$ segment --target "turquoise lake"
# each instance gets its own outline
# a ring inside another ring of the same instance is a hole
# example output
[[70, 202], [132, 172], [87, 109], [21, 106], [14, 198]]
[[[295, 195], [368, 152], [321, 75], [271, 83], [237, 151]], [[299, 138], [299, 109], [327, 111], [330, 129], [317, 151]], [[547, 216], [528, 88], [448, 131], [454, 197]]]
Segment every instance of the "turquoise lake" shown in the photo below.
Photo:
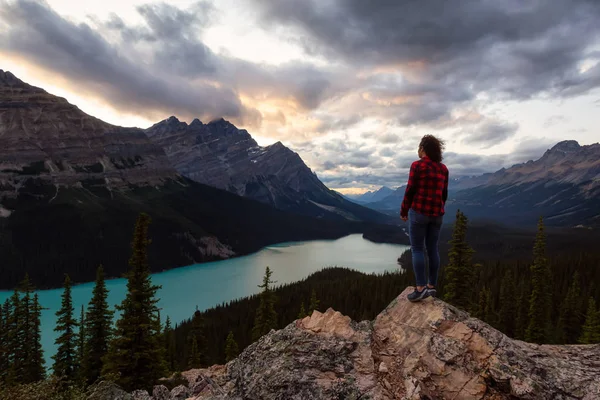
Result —
[[[193, 265], [170, 270], [152, 275], [153, 283], [162, 286], [158, 293], [163, 321], [168, 315], [174, 323], [189, 318], [197, 307], [201, 310], [242, 297], [257, 293], [266, 267], [273, 269], [273, 278], [279, 284], [294, 282], [326, 267], [335, 266], [346, 267], [367, 273], [381, 273], [398, 269], [397, 258], [409, 247], [401, 245], [379, 244], [363, 239], [361, 234], [354, 234], [335, 240], [329, 240], [285, 243], [269, 246], [251, 255], [222, 261]], [[42, 314], [42, 342], [48, 367], [52, 365], [50, 357], [55, 353], [55, 314], [60, 306], [62, 289], [38, 291], [41, 304], [45, 309]], [[72, 293], [76, 316], [78, 320], [82, 304], [86, 307], [91, 298], [94, 283], [92, 282], [73, 286]], [[106, 281], [109, 292], [109, 302], [113, 307], [124, 299], [126, 291], [126, 279], [114, 279]], [[0, 291], [0, 302], [4, 302], [13, 292]]]

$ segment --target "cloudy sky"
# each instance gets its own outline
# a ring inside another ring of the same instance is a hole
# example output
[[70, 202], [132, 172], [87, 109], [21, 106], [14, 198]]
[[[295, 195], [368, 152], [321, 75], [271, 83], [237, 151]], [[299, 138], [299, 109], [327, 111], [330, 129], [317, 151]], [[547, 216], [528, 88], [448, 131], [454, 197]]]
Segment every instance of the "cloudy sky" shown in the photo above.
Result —
[[261, 145], [281, 141], [296, 151], [329, 187], [348, 192], [403, 184], [421, 136], [430, 132], [447, 140], [446, 162], [454, 176], [487, 172], [537, 157], [558, 141], [571, 138], [585, 145], [600, 141], [600, 0], [458, 0], [224, 0], [152, 2], [148, 0], [50, 0], [46, 1], [0, 0], [0, 69], [9, 70], [27, 82], [64, 97], [88, 113], [115, 124], [146, 127], [173, 114], [188, 123], [196, 116], [205, 121], [221, 116], [250, 131]]

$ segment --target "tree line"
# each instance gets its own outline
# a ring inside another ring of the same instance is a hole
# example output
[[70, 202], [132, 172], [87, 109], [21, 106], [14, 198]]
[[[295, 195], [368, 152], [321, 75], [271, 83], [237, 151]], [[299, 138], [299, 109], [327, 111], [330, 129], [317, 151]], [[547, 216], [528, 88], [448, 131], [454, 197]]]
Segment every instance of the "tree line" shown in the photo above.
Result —
[[[365, 274], [344, 268], [326, 268], [299, 282], [277, 286], [270, 268], [266, 268], [259, 294], [220, 305], [204, 311], [196, 310], [190, 319], [174, 325], [168, 316], [162, 326], [156, 296], [159, 287], [152, 284], [148, 262], [148, 227], [151, 219], [144, 213], [136, 221], [127, 276], [127, 296], [117, 308], [120, 314], [115, 324], [107, 300], [108, 293], [102, 266], [98, 268], [92, 298], [88, 306], [76, 315], [71, 296], [71, 282], [67, 274], [64, 281], [61, 306], [57, 313], [57, 353], [52, 357], [51, 378], [58, 379], [62, 388], [90, 385], [100, 380], [113, 380], [126, 390], [150, 389], [157, 380], [174, 372], [231, 361], [245, 348], [273, 329], [281, 328], [297, 319], [331, 307], [356, 320], [373, 320], [404, 288], [414, 283], [409, 252], [399, 258], [405, 270], [377, 275]], [[448, 261], [441, 274], [438, 292], [446, 301], [469, 312], [512, 337], [538, 343], [600, 343], [600, 312], [597, 305], [600, 294], [600, 255], [596, 252], [574, 252], [547, 256], [544, 223], [540, 219], [530, 259], [473, 263], [474, 250], [467, 241], [468, 218], [458, 211], [447, 257]], [[0, 389], [44, 380], [47, 376], [41, 343], [39, 300], [27, 276], [0, 309]]]
[[[600, 254], [596, 251], [583, 252], [577, 249], [547, 255], [545, 225], [541, 217], [530, 249], [531, 257], [513, 258], [475, 263], [473, 259], [476, 253], [467, 240], [468, 218], [458, 210], [449, 245], [445, 266], [440, 273], [438, 293], [445, 301], [468, 312], [513, 338], [537, 343], [576, 344], [600, 343], [600, 309], [597, 304], [600, 297]], [[330, 307], [357, 320], [372, 320], [406, 287], [414, 284], [410, 251], [406, 252], [398, 260], [407, 271], [380, 275], [368, 275], [342, 268], [328, 268], [314, 274], [302, 281], [273, 289], [269, 306], [277, 317], [275, 327], [282, 328], [296, 319], [311, 313], [313, 309], [324, 310]], [[261, 294], [223, 304], [194, 315], [196, 325], [204, 327], [202, 334], [208, 344], [204, 366], [227, 362], [227, 338], [234, 336], [241, 350], [255, 341], [256, 320], [262, 312], [264, 290]], [[184, 369], [190, 353], [186, 341], [193, 320], [187, 320], [175, 326], [170, 336], [171, 358], [176, 369]], [[316, 304], [305, 311], [305, 304]]]

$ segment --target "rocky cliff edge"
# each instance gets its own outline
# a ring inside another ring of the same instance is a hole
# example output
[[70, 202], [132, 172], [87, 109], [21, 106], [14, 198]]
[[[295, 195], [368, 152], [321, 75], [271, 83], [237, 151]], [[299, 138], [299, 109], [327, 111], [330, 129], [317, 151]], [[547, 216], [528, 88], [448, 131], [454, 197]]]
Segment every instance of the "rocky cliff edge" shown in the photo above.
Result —
[[294, 322], [282, 330], [271, 332], [249, 347], [236, 359], [224, 366], [214, 366], [208, 369], [186, 371], [183, 375], [189, 382], [189, 388], [176, 388], [176, 397], [170, 397], [165, 387], [156, 387], [154, 397], [133, 393], [133, 399], [245, 399], [457, 399], [600, 399], [600, 345], [579, 346], [537, 345], [511, 339], [480, 321], [438, 299], [428, 299], [415, 305], [406, 299], [412, 288], [408, 288], [373, 321], [356, 322], [331, 309]]

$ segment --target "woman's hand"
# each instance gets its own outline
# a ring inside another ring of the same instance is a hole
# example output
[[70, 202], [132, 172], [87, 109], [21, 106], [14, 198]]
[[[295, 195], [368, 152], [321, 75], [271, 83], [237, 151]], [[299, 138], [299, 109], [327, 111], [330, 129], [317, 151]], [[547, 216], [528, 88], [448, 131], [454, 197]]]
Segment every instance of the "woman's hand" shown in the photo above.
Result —
[[408, 221], [408, 216], [401, 216], [401, 218], [404, 222]]

